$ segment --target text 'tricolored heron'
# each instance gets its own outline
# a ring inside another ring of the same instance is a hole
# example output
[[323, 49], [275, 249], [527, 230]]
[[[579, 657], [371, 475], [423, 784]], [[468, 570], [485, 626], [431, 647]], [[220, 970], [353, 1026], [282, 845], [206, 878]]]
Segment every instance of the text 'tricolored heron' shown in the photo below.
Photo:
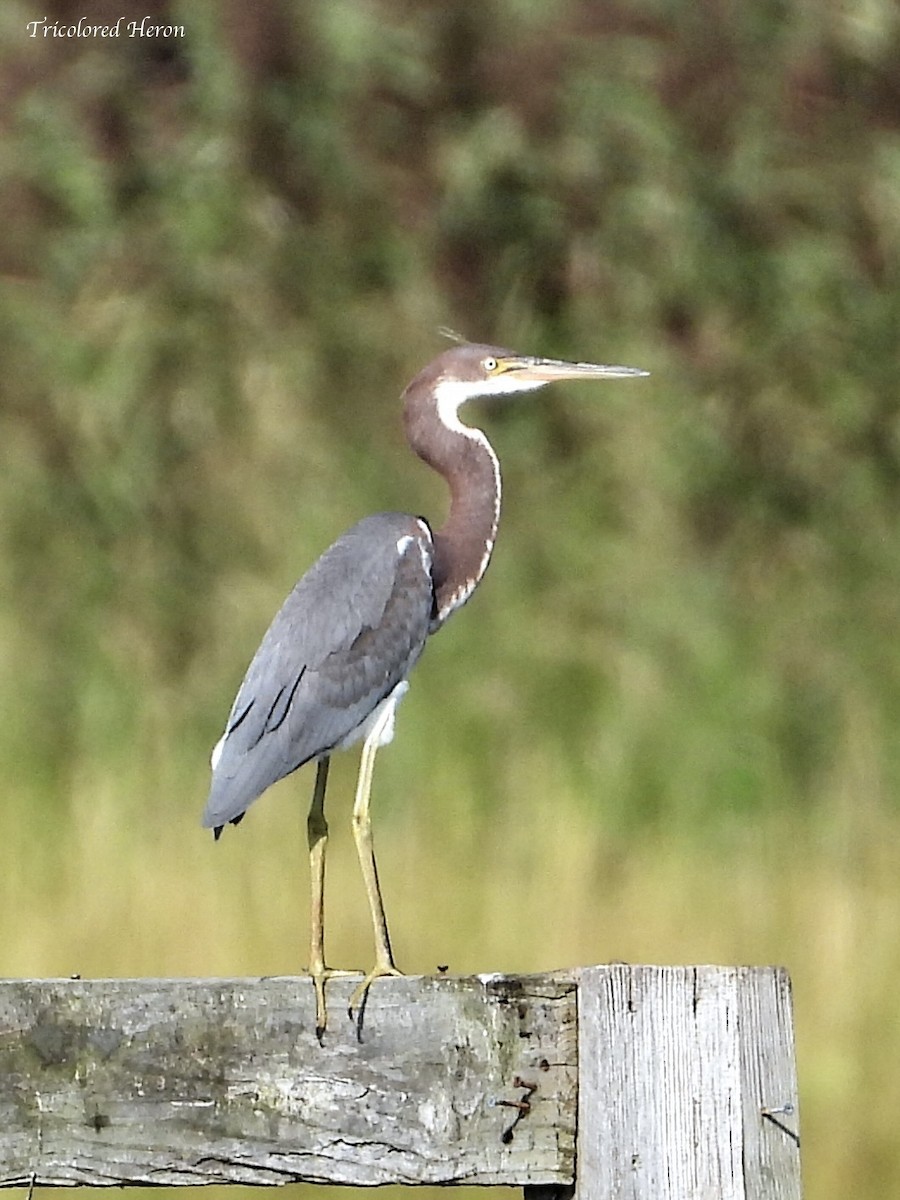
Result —
[[487, 345], [459, 344], [443, 352], [414, 378], [403, 393], [405, 434], [414, 452], [445, 478], [450, 490], [450, 512], [445, 524], [434, 532], [422, 517], [388, 511], [364, 518], [337, 540], [301, 578], [274, 619], [252, 661], [233, 704], [224, 734], [212, 753], [212, 784], [202, 823], [219, 835], [225, 823], [238, 823], [252, 802], [274, 783], [314, 759], [318, 766], [308, 824], [311, 877], [311, 944], [309, 970], [316, 992], [317, 1033], [321, 1036], [326, 1024], [325, 982], [338, 973], [325, 966], [324, 950], [325, 789], [331, 753], [362, 741], [363, 749], [351, 823], [374, 926], [375, 964], [352, 995], [350, 1011], [361, 1006], [374, 979], [396, 974], [373, 849], [369, 805], [375, 751], [393, 738], [395, 710], [408, 688], [407, 680], [429, 637], [471, 596], [490, 562], [500, 516], [501, 484], [497, 457], [484, 433], [461, 422], [457, 411], [468, 399], [528, 392], [555, 381], [644, 376], [647, 372], [634, 368], [529, 357]]

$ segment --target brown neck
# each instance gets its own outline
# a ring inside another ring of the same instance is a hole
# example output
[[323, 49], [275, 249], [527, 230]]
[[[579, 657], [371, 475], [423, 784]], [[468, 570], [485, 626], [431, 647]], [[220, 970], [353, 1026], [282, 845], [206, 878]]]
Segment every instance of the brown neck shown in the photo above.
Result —
[[435, 590], [435, 626], [442, 624], [451, 613], [468, 599], [488, 566], [498, 526], [500, 502], [500, 478], [497, 460], [486, 438], [481, 432], [462, 425], [449, 426], [439, 419], [433, 400], [426, 405], [409, 397], [405, 411], [405, 423], [408, 440], [415, 453], [445, 478], [450, 489], [450, 508], [448, 519], [434, 535], [433, 575]]

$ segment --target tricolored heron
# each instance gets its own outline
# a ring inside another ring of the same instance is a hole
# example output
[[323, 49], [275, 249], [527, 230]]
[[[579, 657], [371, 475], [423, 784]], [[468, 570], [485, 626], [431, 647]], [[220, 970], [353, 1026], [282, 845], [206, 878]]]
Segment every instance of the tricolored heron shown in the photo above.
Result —
[[445, 478], [450, 490], [450, 516], [435, 532], [422, 517], [388, 511], [364, 518], [336, 541], [300, 579], [274, 619], [252, 661], [233, 704], [224, 734], [212, 753], [212, 784], [202, 822], [219, 836], [225, 823], [239, 823], [251, 803], [277, 781], [314, 759], [318, 765], [307, 827], [311, 869], [311, 943], [309, 971], [315, 986], [317, 1031], [320, 1037], [326, 1024], [325, 982], [339, 973], [326, 967], [324, 952], [325, 789], [331, 753], [363, 741], [352, 826], [375, 933], [375, 963], [351, 997], [350, 1015], [362, 1005], [374, 979], [400, 973], [394, 963], [373, 850], [369, 806], [375, 751], [393, 738], [395, 710], [408, 688], [407, 678], [430, 636], [472, 595], [491, 559], [500, 515], [501, 482], [497, 456], [483, 432], [460, 422], [458, 408], [471, 398], [528, 392], [555, 381], [646, 376], [640, 369], [524, 356], [487, 345], [459, 344], [442, 353], [413, 379], [403, 394], [405, 432], [412, 450]]

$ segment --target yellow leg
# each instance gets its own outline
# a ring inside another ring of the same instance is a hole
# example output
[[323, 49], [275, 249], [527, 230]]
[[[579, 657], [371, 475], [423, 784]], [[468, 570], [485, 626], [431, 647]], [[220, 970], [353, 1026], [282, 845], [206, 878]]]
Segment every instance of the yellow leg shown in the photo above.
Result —
[[326, 967], [324, 949], [324, 905], [325, 859], [328, 834], [328, 827], [324, 812], [324, 804], [330, 758], [326, 756], [318, 761], [313, 797], [307, 821], [308, 840], [310, 859], [311, 903], [309, 973], [314, 984], [316, 997], [316, 1034], [320, 1041], [326, 1027], [327, 1017], [325, 997], [325, 984], [328, 979], [355, 972], [337, 971]]
[[375, 756], [386, 725], [394, 716], [389, 708], [370, 733], [363, 746], [352, 820], [352, 828], [372, 918], [375, 947], [375, 964], [356, 989], [350, 999], [349, 1012], [351, 1017], [364, 1006], [369, 989], [374, 980], [381, 977], [403, 975], [394, 963], [379, 882], [372, 836], [370, 813], [370, 795]]

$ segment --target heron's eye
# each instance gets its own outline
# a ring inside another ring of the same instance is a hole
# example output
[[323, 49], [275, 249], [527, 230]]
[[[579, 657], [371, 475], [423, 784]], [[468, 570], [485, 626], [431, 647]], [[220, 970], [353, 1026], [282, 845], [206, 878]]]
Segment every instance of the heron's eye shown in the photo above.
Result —
[[493, 357], [488, 357], [483, 360], [483, 366], [486, 372], [490, 374], [494, 373], [498, 367], [498, 361]]

